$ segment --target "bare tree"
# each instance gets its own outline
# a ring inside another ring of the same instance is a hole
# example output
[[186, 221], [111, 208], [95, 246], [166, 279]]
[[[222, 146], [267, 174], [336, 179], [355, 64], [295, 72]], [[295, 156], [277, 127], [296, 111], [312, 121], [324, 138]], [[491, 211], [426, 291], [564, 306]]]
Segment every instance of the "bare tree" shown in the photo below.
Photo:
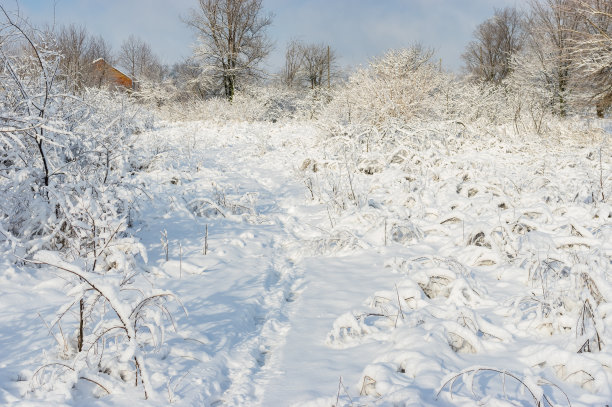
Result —
[[85, 80], [85, 70], [87, 66], [91, 61], [86, 61], [86, 55], [89, 50], [89, 36], [85, 27], [73, 24], [60, 27], [56, 35], [56, 44], [57, 50], [62, 56], [60, 69], [62, 74], [61, 79], [65, 80], [65, 85], [74, 92], [83, 87]]
[[49, 28], [47, 37], [54, 37], [54, 48], [61, 56], [60, 73], [59, 78], [63, 80], [67, 89], [75, 93], [88, 86], [100, 86], [100, 75], [93, 64], [96, 59], [102, 58], [110, 64], [114, 64], [114, 59], [110, 45], [102, 36], [94, 37], [88, 33], [86, 27], [72, 24], [65, 26], [61, 26], [53, 34]]
[[116, 62], [115, 57], [112, 51], [112, 47], [101, 35], [96, 37], [91, 37], [89, 42], [89, 46], [87, 52], [86, 57], [89, 63], [90, 63], [97, 59], [102, 58], [108, 63], [112, 65]]
[[296, 40], [291, 40], [287, 46], [285, 57], [285, 65], [281, 73], [281, 81], [287, 86], [292, 87], [296, 85], [298, 81], [303, 62], [302, 44]]
[[480, 24], [474, 32], [475, 39], [469, 43], [465, 52], [462, 56], [466, 71], [475, 79], [498, 84], [511, 72], [511, 57], [523, 47], [525, 38], [522, 13], [514, 8], [506, 8], [504, 9], [496, 9], [493, 17]]
[[556, 113], [562, 116], [567, 116], [569, 99], [574, 89], [577, 68], [572, 53], [572, 44], [574, 43], [575, 35], [580, 26], [580, 18], [576, 12], [576, 0], [531, 0], [531, 15], [528, 23], [529, 29], [529, 42], [538, 55], [551, 93], [551, 102]]
[[199, 37], [195, 55], [201, 61], [204, 71], [222, 83], [224, 94], [228, 99], [232, 100], [239, 79], [248, 79], [258, 75], [257, 65], [269, 54], [272, 46], [265, 34], [265, 30], [271, 23], [271, 16], [263, 16], [262, 0], [199, 0], [199, 8], [192, 11], [186, 23], [196, 30]]
[[89, 46], [86, 54], [85, 55], [85, 86], [92, 87], [96, 87], [100, 88], [105, 82], [105, 78], [104, 71], [96, 68], [93, 62], [99, 59], [102, 59], [111, 65], [115, 64], [116, 60], [113, 54], [111, 46], [103, 37], [100, 36], [96, 37], [90, 37]]
[[281, 79], [284, 84], [291, 87], [300, 84], [305, 84], [312, 89], [323, 85], [338, 75], [338, 70], [336, 64], [336, 55], [335, 51], [325, 44], [305, 44], [297, 40], [292, 40], [287, 47], [285, 58], [285, 66], [281, 72]]
[[335, 67], [336, 56], [334, 51], [324, 44], [311, 44], [302, 46], [303, 67], [306, 78], [312, 90], [316, 86], [321, 86], [325, 83], [325, 79], [332, 65]]
[[603, 117], [606, 110], [612, 106], [612, 2], [605, 0], [577, 0], [575, 10], [581, 20], [581, 24], [576, 36], [572, 52], [580, 71], [582, 80], [581, 85], [585, 87], [588, 95], [587, 100], [589, 104], [594, 102], [598, 116]]
[[128, 73], [133, 79], [138, 80], [148, 79], [149, 80], [157, 80], [161, 79], [162, 67], [157, 56], [153, 52], [149, 44], [134, 35], [131, 35], [122, 43], [118, 59], [120, 64]]

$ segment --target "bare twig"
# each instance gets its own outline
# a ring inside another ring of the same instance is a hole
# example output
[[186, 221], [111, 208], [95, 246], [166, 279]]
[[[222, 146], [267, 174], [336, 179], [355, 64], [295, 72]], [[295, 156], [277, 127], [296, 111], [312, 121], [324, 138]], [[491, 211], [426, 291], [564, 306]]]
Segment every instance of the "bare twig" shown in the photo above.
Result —
[[[536, 396], [536, 392], [526, 384], [524, 380], [513, 374], [507, 371], [494, 368], [482, 367], [475, 367], [466, 369], [456, 374], [443, 383], [436, 394], [436, 400], [444, 388], [449, 384], [449, 391], [452, 399], [452, 387], [457, 378], [467, 374], [476, 374], [480, 372], [486, 371], [499, 373], [502, 377], [503, 385], [502, 387], [505, 394], [505, 377], [507, 376], [518, 382], [523, 388], [527, 390], [533, 399], [535, 407], [543, 407], [542, 400]], [[545, 382], [544, 384], [554, 387], [563, 393], [568, 403], [568, 406], [571, 407], [571, 403], [567, 394], [558, 386], [553, 383]], [[552, 407], [552, 405], [545, 395], [543, 396]]]
[[398, 312], [398, 316], [396, 319], [395, 323], [395, 327], [397, 327], [397, 321], [400, 315], [401, 315], [403, 321], [405, 318], [402, 307], [398, 288], [396, 283], [395, 286], [396, 290], [398, 305], [399, 309]]

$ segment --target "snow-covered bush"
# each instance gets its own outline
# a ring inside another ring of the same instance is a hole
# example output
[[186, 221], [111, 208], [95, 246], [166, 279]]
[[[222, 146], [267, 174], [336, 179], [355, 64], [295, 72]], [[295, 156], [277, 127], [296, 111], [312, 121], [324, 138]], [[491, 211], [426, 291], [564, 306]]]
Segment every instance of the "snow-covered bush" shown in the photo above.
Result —
[[146, 90], [140, 93], [143, 101], [148, 102], [158, 109], [160, 115], [168, 120], [207, 120], [222, 123], [238, 121], [269, 121], [296, 120], [316, 118], [324, 105], [330, 100], [329, 91], [320, 89], [310, 90], [295, 89], [283, 86], [267, 86], [253, 84], [237, 90], [232, 101], [219, 97], [204, 99], [193, 97], [187, 100], [175, 98], [176, 94], [170, 94], [161, 101], [158, 97], [161, 91], [157, 90], [148, 94]]
[[[128, 232], [133, 204], [140, 192], [130, 181], [130, 174], [139, 163], [134, 162], [132, 151], [138, 133], [151, 126], [153, 117], [144, 115], [128, 95], [100, 90], [85, 90], [78, 96], [71, 94], [65, 84], [56, 81], [61, 57], [54, 50], [49, 36], [30, 28], [17, 17], [6, 13], [0, 30], [11, 40], [0, 43], [0, 81], [2, 89], [0, 93], [0, 241], [10, 241], [16, 257], [27, 263], [51, 266], [66, 282], [67, 304], [59, 310], [49, 330], [61, 332], [58, 351], [51, 353], [44, 366], [30, 379], [48, 388], [63, 382], [76, 383], [80, 378], [94, 383], [107, 392], [113, 391], [109, 379], [144, 384], [146, 398], [151, 395], [143, 355], [149, 345], [158, 346], [163, 337], [163, 319], [167, 317], [163, 303], [170, 294], [151, 288], [150, 282], [145, 281], [138, 263], [147, 259], [142, 247]], [[61, 322], [75, 325], [66, 332], [61, 330]]]
[[336, 92], [328, 114], [333, 115], [345, 124], [360, 123], [367, 123], [381, 130], [389, 121], [400, 120], [406, 121], [427, 116], [436, 117], [439, 108], [437, 97], [439, 93], [438, 89], [442, 87], [444, 77], [438, 72], [438, 68], [431, 61], [432, 52], [424, 50], [418, 46], [407, 49], [389, 51], [384, 57], [373, 59], [367, 67], [359, 69], [350, 76], [347, 83]]

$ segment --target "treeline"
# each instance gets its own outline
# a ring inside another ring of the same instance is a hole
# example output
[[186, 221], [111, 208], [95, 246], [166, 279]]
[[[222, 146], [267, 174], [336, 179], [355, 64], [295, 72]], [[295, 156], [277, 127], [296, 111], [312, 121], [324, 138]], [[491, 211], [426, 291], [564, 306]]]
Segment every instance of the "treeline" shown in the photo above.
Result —
[[598, 116], [602, 117], [612, 104], [612, 2], [605, 0], [534, 0], [529, 3], [528, 9], [523, 11], [512, 8], [496, 10], [493, 17], [479, 25], [474, 33], [474, 40], [469, 43], [463, 56], [466, 72], [473, 80], [500, 85], [508, 85], [519, 81], [548, 96], [550, 107], [557, 115], [564, 116], [571, 112], [581, 111], [586, 107], [594, 106]]
[[[317, 89], [346, 87], [359, 70], [345, 71], [338, 65], [338, 53], [329, 44], [292, 40], [286, 45], [284, 65], [276, 72], [264, 72], [262, 63], [274, 47], [266, 31], [272, 22], [272, 16], [264, 14], [262, 0], [209, 0], [198, 2], [184, 20], [193, 30], [196, 37], [192, 57], [172, 65], [164, 65], [148, 43], [133, 35], [126, 39], [116, 51], [104, 38], [89, 33], [85, 27], [73, 24], [54, 28], [29, 29], [38, 31], [41, 41], [36, 47], [60, 55], [57, 76], [73, 94], [89, 87], [102, 87], [107, 84], [91, 62], [100, 58], [123, 71], [135, 84], [134, 89], [141, 99], [157, 106], [223, 97], [232, 102], [237, 93], [252, 94], [254, 87], [273, 87], [276, 92], [294, 91], [306, 94]], [[561, 117], [574, 114], [603, 116], [609, 112], [612, 98], [612, 2], [603, 0], [530, 0], [524, 9], [511, 8], [497, 9], [492, 17], [479, 25], [463, 54], [463, 71], [457, 75], [446, 72], [457, 83], [466, 81], [480, 85], [484, 96], [489, 99], [491, 92], [522, 92], [525, 101], [522, 114], [529, 113], [539, 122], [545, 112]], [[12, 38], [0, 36], [5, 54], [18, 48], [27, 56], [30, 47]], [[426, 51], [429, 62], [439, 58]]]

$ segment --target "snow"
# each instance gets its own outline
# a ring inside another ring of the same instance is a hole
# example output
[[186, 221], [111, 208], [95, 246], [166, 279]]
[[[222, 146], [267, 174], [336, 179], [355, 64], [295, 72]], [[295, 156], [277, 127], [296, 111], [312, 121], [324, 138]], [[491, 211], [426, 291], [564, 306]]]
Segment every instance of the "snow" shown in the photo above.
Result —
[[[172, 292], [178, 301], [167, 305], [177, 329], [158, 318], [149, 328], [161, 340], [143, 350], [126, 346], [124, 362], [142, 352], [151, 399], [144, 401], [140, 390], [106, 383], [111, 395], [84, 379], [74, 387], [33, 376], [45, 353], [52, 353], [61, 342], [59, 330], [46, 327], [66, 302], [62, 275], [51, 267], [27, 265], [11, 255], [11, 241], [0, 241], [0, 405], [125, 405], [262, 406], [397, 405], [414, 406], [467, 405], [529, 405], [545, 395], [556, 404], [578, 406], [604, 405], [612, 400], [609, 305], [612, 245], [612, 205], [594, 201], [591, 192], [596, 187], [599, 161], [587, 158], [598, 146], [496, 138], [486, 146], [479, 140], [458, 140], [453, 148], [442, 148], [432, 141], [418, 151], [410, 140], [389, 152], [383, 148], [362, 153], [355, 142], [335, 139], [308, 122], [266, 123], [159, 122], [156, 128], [140, 135], [140, 152], [151, 164], [133, 176], [151, 198], [140, 197], [130, 233], [143, 245], [138, 265], [145, 270], [151, 293]], [[45, 252], [36, 259], [81, 273], [86, 272]], [[587, 340], [593, 349], [595, 332], [603, 342], [602, 351], [578, 352]], [[121, 304], [117, 288], [99, 285], [111, 303]], [[118, 305], [117, 314], [127, 321], [131, 310]], [[585, 314], [586, 299], [595, 308], [594, 315]], [[163, 249], [162, 232], [167, 236], [168, 260]], [[125, 258], [106, 258], [120, 268]], [[602, 163], [609, 174], [611, 162], [609, 154]], [[576, 333], [581, 320], [586, 332]], [[64, 327], [63, 335], [72, 334], [72, 328]]]

